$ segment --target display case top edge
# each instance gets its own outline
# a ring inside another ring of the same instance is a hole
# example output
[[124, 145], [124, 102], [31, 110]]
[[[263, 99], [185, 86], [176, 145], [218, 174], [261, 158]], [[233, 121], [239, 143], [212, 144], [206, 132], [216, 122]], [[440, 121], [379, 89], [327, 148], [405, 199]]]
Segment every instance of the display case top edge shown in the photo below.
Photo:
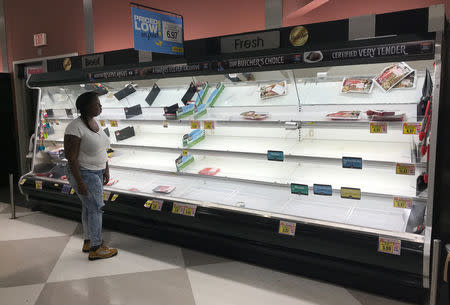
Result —
[[[318, 47], [317, 49], [299, 50], [276, 49], [268, 53], [253, 53], [226, 55], [222, 55], [200, 61], [171, 61], [136, 64], [108, 67], [96, 70], [54, 72], [32, 75], [29, 82], [31, 86], [40, 87], [78, 83], [148, 79], [155, 79], [186, 76], [207, 75], [212, 75], [241, 72], [282, 70], [293, 69], [304, 69], [317, 67], [364, 64], [387, 62], [422, 60], [434, 58], [434, 41], [435, 33], [429, 33], [418, 37], [409, 35], [383, 39], [364, 40], [347, 42], [339, 46]], [[313, 55], [319, 58], [313, 59], [308, 57]], [[372, 53], [366, 53], [370, 49]]]

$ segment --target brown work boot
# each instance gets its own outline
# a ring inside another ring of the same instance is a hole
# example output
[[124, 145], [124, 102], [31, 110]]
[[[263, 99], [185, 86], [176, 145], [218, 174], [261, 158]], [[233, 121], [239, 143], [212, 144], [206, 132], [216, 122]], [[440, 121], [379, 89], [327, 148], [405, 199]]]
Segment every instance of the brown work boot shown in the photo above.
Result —
[[[82, 252], [87, 253], [91, 252], [90, 251], [90, 240], [84, 240], [82, 250]], [[104, 242], [102, 239], [102, 244], [103, 246]]]
[[82, 252], [87, 253], [90, 251], [90, 240], [84, 240], [82, 250]]
[[90, 248], [89, 255], [89, 260], [105, 259], [108, 258], [115, 256], [118, 254], [118, 250], [114, 248], [110, 248], [103, 244], [96, 249], [97, 250], [91, 249]]

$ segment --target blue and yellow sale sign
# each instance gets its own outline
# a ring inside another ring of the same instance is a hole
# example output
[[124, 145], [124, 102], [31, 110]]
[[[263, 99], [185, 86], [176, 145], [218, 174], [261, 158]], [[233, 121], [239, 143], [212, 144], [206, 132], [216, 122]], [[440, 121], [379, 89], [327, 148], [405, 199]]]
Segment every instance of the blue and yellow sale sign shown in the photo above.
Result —
[[134, 7], [132, 7], [133, 32], [134, 36], [134, 49], [139, 50], [162, 53], [182, 55], [184, 53], [183, 44], [183, 29], [182, 18], [146, 10]]

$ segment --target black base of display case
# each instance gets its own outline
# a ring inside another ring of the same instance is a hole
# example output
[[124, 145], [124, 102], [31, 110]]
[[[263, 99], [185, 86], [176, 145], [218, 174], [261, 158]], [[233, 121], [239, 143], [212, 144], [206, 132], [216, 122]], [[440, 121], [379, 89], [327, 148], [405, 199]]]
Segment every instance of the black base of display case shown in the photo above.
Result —
[[[104, 226], [108, 228], [218, 255], [295, 274], [297, 274], [379, 294], [385, 296], [422, 304], [427, 296], [428, 290], [422, 288], [422, 276], [416, 273], [396, 270], [394, 266], [388, 267], [379, 266], [398, 256], [380, 254], [377, 261], [372, 258], [373, 262], [361, 263], [362, 259], [368, 260], [364, 252], [366, 236], [360, 236], [356, 233], [342, 232], [336, 235], [337, 231], [324, 228], [310, 228], [306, 225], [297, 227], [298, 232], [296, 237], [272, 234], [273, 229], [267, 219], [259, 219], [254, 226], [255, 219], [247, 219], [255, 216], [242, 214], [232, 215], [230, 211], [207, 209], [199, 206], [195, 217], [171, 214], [172, 203], [165, 202], [162, 212], [152, 211], [143, 207], [142, 198], [127, 198], [120, 194], [122, 201], [109, 202], [104, 208]], [[29, 204], [33, 209], [79, 221], [81, 213], [81, 204], [77, 197], [49, 191], [36, 190], [30, 187], [24, 187], [25, 192], [29, 195]], [[407, 270], [409, 265], [411, 272], [421, 265], [421, 252], [412, 245], [402, 245], [402, 262], [407, 265], [401, 267]], [[342, 259], [340, 253], [342, 246], [350, 259]], [[303, 243], [303, 250], [293, 247], [299, 243]], [[322, 251], [317, 251], [318, 247], [323, 247]], [[410, 256], [415, 253], [417, 258]], [[278, 242], [273, 239], [274, 235]]]

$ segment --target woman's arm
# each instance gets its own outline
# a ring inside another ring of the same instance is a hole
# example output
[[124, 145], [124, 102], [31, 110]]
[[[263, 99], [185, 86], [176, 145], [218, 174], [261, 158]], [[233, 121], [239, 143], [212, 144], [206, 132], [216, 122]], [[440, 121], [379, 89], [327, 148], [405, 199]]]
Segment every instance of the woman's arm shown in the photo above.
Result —
[[64, 152], [67, 159], [70, 171], [76, 182], [77, 183], [78, 193], [82, 195], [88, 195], [88, 191], [87, 187], [83, 181], [81, 176], [80, 167], [78, 159], [79, 152], [81, 140], [80, 138], [72, 135], [64, 135]]
[[106, 162], [106, 166], [103, 176], [103, 184], [106, 185], [109, 181], [110, 177], [109, 168], [108, 161]]

